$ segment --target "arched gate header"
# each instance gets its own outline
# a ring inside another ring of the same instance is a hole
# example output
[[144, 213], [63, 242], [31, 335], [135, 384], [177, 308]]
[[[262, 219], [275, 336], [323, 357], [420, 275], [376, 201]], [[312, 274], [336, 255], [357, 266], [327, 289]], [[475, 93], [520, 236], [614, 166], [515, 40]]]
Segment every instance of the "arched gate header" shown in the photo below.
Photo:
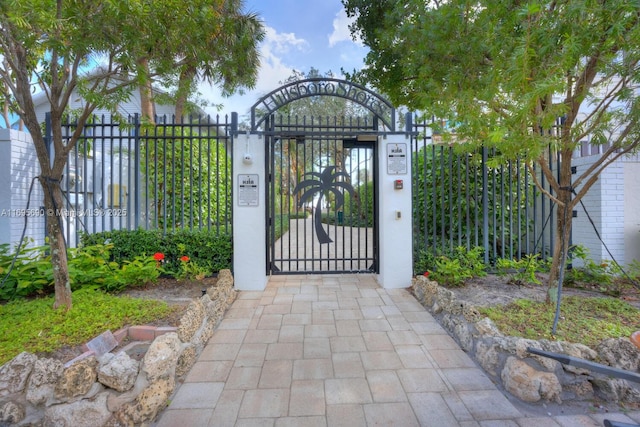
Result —
[[266, 118], [283, 106], [298, 99], [315, 96], [333, 96], [347, 99], [369, 110], [385, 124], [391, 131], [395, 131], [395, 109], [390, 102], [378, 94], [361, 85], [344, 80], [331, 78], [312, 78], [292, 82], [282, 86], [259, 99], [251, 108], [251, 128], [254, 132]]

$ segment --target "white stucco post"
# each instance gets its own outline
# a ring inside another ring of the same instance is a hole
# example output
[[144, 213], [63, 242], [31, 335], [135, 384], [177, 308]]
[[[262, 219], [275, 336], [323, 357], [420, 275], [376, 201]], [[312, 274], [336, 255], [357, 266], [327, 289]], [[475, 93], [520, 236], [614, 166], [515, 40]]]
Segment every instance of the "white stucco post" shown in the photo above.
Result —
[[[413, 273], [412, 235], [411, 154], [411, 146], [409, 137], [404, 134], [389, 135], [379, 140], [378, 147], [379, 168], [378, 175], [378, 190], [379, 198], [378, 209], [379, 231], [379, 249], [380, 269], [378, 279], [379, 283], [385, 288], [405, 288], [410, 286]], [[398, 188], [400, 184], [395, 181], [401, 181], [402, 189]]]
[[264, 290], [268, 280], [266, 272], [266, 223], [265, 214], [266, 198], [265, 160], [264, 137], [253, 134], [240, 134], [234, 139], [233, 152], [233, 269], [235, 288], [239, 290]]

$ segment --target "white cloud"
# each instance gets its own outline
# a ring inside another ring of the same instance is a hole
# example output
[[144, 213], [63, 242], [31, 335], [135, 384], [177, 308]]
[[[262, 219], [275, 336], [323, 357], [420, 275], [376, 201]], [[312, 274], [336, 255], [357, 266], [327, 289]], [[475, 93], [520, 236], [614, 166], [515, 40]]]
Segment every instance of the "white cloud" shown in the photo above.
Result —
[[329, 36], [329, 46], [332, 47], [338, 43], [343, 41], [354, 42], [359, 45], [363, 45], [359, 38], [354, 41], [352, 37], [350, 32], [349, 25], [353, 22], [353, 18], [347, 17], [346, 12], [343, 8], [336, 15], [333, 21], [333, 32]]
[[256, 100], [261, 96], [278, 87], [280, 82], [283, 81], [291, 75], [293, 71], [293, 67], [283, 62], [283, 57], [293, 50], [305, 51], [309, 48], [309, 44], [306, 40], [296, 37], [294, 33], [279, 33], [274, 29], [268, 26], [264, 28], [266, 32], [265, 39], [260, 48], [261, 62], [258, 78], [255, 89], [250, 93], [257, 94]]
[[263, 48], [266, 47], [269, 51], [273, 51], [279, 54], [287, 53], [293, 48], [303, 51], [309, 48], [309, 44], [306, 40], [299, 38], [298, 39], [294, 33], [277, 33], [277, 31], [271, 27], [267, 26], [265, 28], [265, 39], [263, 43]]

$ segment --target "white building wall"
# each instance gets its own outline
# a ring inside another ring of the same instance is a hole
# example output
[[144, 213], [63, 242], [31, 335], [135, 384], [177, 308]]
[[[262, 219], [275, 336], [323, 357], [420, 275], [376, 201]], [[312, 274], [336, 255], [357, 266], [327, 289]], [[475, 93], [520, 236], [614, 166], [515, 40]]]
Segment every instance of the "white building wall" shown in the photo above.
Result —
[[[118, 112], [125, 117], [142, 112], [140, 100], [140, 92], [134, 91], [131, 96], [127, 101], [121, 102], [118, 106]], [[40, 92], [32, 98], [35, 105], [38, 122], [43, 123], [47, 112], [51, 111], [51, 107], [44, 92]], [[171, 123], [171, 118], [175, 112], [175, 105], [164, 105], [156, 103], [155, 107], [157, 116], [167, 116], [167, 121]], [[83, 99], [75, 93], [69, 100], [69, 110], [76, 110], [84, 107], [85, 103]], [[103, 116], [110, 117], [112, 113], [104, 109], [97, 109], [92, 113], [99, 118]]]
[[[624, 243], [624, 202], [625, 198], [624, 185], [624, 167], [623, 163], [618, 161], [607, 167], [600, 176], [601, 185], [602, 227], [600, 231], [602, 238], [606, 244], [606, 248], [601, 244], [601, 259], [611, 259], [611, 255], [622, 265], [626, 262], [625, 258]], [[607, 252], [607, 247], [611, 254]]]
[[[607, 167], [583, 199], [583, 203], [587, 211], [606, 246], [599, 239], [581, 204], [577, 205], [577, 218], [573, 218], [573, 244], [578, 244], [588, 248], [591, 259], [597, 262], [611, 259], [611, 254], [620, 265], [629, 264], [634, 258], [638, 259], [632, 248], [635, 242], [632, 237], [634, 227], [638, 235], [640, 219], [638, 215], [633, 219], [633, 214], [637, 215], [640, 210], [640, 188], [637, 175], [634, 182], [634, 171], [640, 172], [640, 164], [637, 158], [625, 158], [617, 161]], [[578, 175], [584, 172], [600, 155], [574, 158], [573, 163], [577, 168]], [[573, 265], [580, 267], [580, 261], [576, 260]], [[607, 253], [607, 247], [612, 254]]]
[[24, 227], [26, 218], [27, 222], [26, 237], [33, 239], [33, 246], [45, 245], [45, 225], [44, 216], [37, 211], [44, 205], [43, 193], [39, 180], [34, 182], [29, 205], [30, 212], [25, 212], [29, 196], [29, 190], [34, 177], [40, 175], [40, 170], [34, 146], [31, 137], [28, 133], [5, 129], [0, 129], [0, 243], [8, 243], [13, 247], [19, 243]]
[[640, 262], [640, 156], [634, 156], [636, 157], [623, 159], [624, 171], [624, 189], [625, 193], [624, 214], [624, 234], [625, 262], [628, 264], [635, 260]]
[[[138, 113], [139, 114], [141, 110], [140, 96], [138, 91], [134, 91], [128, 100], [120, 103], [118, 107], [118, 112], [125, 117]], [[50, 111], [50, 105], [44, 93], [40, 93], [34, 96], [34, 102], [36, 111], [36, 115], [40, 123], [44, 123], [46, 113]], [[171, 118], [175, 111], [175, 105], [164, 105], [156, 103], [155, 105], [156, 115], [161, 116], [166, 115], [168, 122], [171, 122]], [[69, 110], [74, 110], [81, 109], [85, 104], [84, 100], [76, 94], [70, 98], [68, 106]], [[103, 116], [110, 118], [111, 114], [108, 110], [102, 109], [97, 109], [92, 113], [99, 118]]]

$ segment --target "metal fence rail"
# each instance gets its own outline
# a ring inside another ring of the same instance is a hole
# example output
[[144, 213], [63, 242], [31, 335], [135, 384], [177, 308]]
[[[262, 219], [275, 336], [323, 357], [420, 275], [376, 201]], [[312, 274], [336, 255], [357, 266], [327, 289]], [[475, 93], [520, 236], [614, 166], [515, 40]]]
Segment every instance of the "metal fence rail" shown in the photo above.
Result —
[[[120, 229], [160, 229], [164, 231], [180, 228], [207, 229], [220, 233], [231, 233], [231, 200], [232, 182], [231, 159], [231, 124], [227, 118], [203, 116], [185, 118], [181, 123], [176, 123], [175, 118], [157, 117], [154, 125], [145, 124], [138, 115], [133, 115], [125, 122], [115, 122], [108, 116], [95, 117], [86, 125], [75, 149], [70, 153], [62, 184], [66, 201], [65, 236], [70, 247], [78, 246], [81, 234]], [[72, 119], [63, 124], [63, 138], [69, 138], [76, 128]], [[51, 135], [51, 126], [45, 126], [47, 135]]]
[[[220, 233], [231, 233], [232, 191], [231, 151], [233, 126], [228, 117], [191, 117], [178, 124], [173, 118], [157, 117], [155, 125], [144, 124], [137, 114], [122, 123], [112, 121], [110, 117], [95, 117], [86, 125], [76, 148], [70, 155], [62, 184], [67, 204], [65, 231], [69, 247], [78, 246], [81, 234], [120, 229], [159, 229], [166, 231], [179, 228], [208, 229]], [[497, 162], [493, 152], [485, 148], [475, 152], [463, 152], [451, 146], [435, 143], [428, 130], [430, 122], [412, 123], [414, 252], [429, 251], [435, 255], [452, 252], [457, 247], [484, 249], [485, 262], [492, 263], [498, 258], [520, 259], [523, 255], [535, 253], [547, 258], [553, 251], [555, 205], [537, 189], [522, 161]], [[70, 119], [61, 129], [65, 138], [69, 138], [76, 128]], [[550, 188], [542, 174], [534, 170], [540, 183], [550, 192]], [[553, 153], [549, 152], [550, 168], [557, 170]], [[322, 129], [306, 137], [318, 138], [327, 131]], [[51, 137], [50, 121], [46, 121], [46, 134]], [[279, 129], [280, 138], [288, 132]]]
[[[414, 240], [414, 261], [421, 251], [427, 251], [436, 256], [451, 253], [458, 247], [470, 248], [483, 247], [485, 263], [490, 264], [499, 258], [519, 259], [528, 254], [540, 254], [543, 259], [547, 258], [553, 251], [553, 232], [555, 225], [555, 207], [534, 184], [524, 163], [520, 161], [499, 161], [494, 151], [484, 148], [475, 151], [463, 150], [463, 145], [448, 145], [434, 140], [429, 131], [430, 123], [422, 122], [413, 125], [414, 135], [412, 139]], [[539, 180], [546, 189], [548, 184], [542, 175], [536, 172]]]

